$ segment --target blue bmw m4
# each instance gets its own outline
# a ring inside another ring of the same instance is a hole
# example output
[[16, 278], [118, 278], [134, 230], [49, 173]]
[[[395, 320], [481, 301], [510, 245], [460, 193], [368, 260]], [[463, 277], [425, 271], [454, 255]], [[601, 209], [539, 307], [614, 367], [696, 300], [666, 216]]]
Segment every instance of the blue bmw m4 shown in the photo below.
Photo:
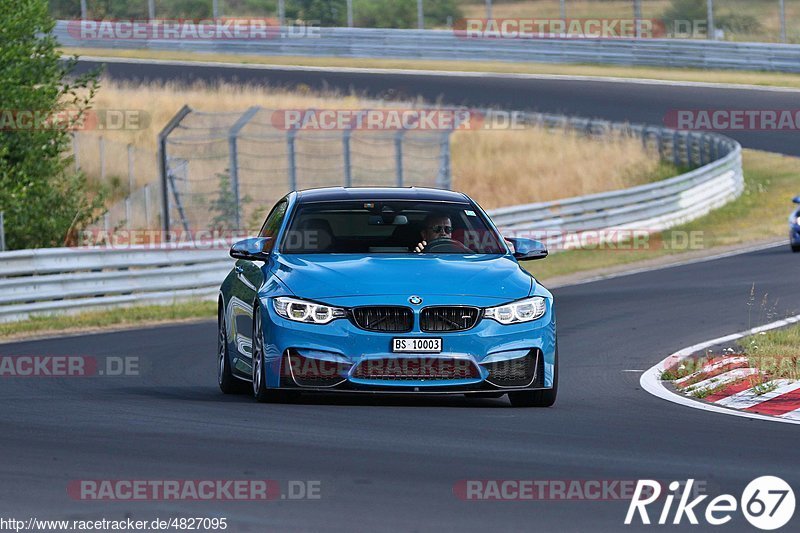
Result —
[[235, 243], [229, 254], [238, 261], [221, 286], [218, 308], [218, 384], [225, 394], [249, 389], [258, 401], [281, 401], [306, 392], [462, 394], [496, 398], [508, 393], [511, 405], [549, 407], [556, 401], [558, 378], [558, 352], [553, 295], [518, 263], [546, 257], [547, 249], [537, 240], [503, 238], [484, 211], [466, 195], [446, 190], [418, 188], [346, 188], [338, 187], [291, 192], [273, 207], [257, 237]]

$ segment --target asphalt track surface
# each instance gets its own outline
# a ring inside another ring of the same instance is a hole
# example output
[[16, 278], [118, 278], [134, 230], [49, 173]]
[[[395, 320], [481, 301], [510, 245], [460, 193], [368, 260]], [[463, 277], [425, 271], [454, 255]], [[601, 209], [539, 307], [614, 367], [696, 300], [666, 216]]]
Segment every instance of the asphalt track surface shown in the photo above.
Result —
[[[683, 346], [739, 330], [768, 319], [759, 304], [765, 294], [777, 315], [799, 312], [800, 289], [795, 272], [798, 258], [782, 246], [754, 253], [556, 289], [561, 355], [561, 385], [557, 405], [550, 409], [514, 409], [503, 399], [310, 396], [295, 404], [257, 404], [248, 396], [222, 396], [215, 383], [215, 322], [0, 345], [0, 355], [52, 355], [139, 356], [142, 376], [119, 378], [3, 378], [0, 393], [0, 441], [2, 448], [0, 511], [5, 516], [129, 517], [147, 519], [179, 515], [229, 517], [232, 531], [301, 530], [483, 531], [487, 530], [622, 531], [625, 513], [627, 502], [545, 501], [462, 501], [453, 495], [454, 484], [467, 479], [613, 480], [694, 478], [708, 483], [708, 493], [740, 495], [747, 482], [761, 475], [779, 475], [795, 487], [800, 487], [796, 426], [707, 413], [660, 400], [639, 389], [640, 372]], [[72, 500], [65, 491], [69, 481], [82, 479], [243, 479], [320, 480], [320, 500], [253, 502], [86, 502]], [[744, 531], [749, 527], [740, 513], [719, 531]], [[756, 306], [746, 305], [755, 283]]]
[[[336, 90], [347, 93], [352, 91], [373, 97], [396, 99], [411, 99], [421, 96], [427, 101], [476, 107], [493, 107], [512, 110], [529, 110], [654, 125], [664, 124], [665, 117], [670, 111], [719, 109], [730, 110], [797, 110], [800, 102], [800, 91], [782, 92], [767, 90], [632, 83], [590, 80], [493, 78], [489, 76], [468, 77], [430, 74], [407, 74], [321, 71], [280, 69], [237, 68], [191, 64], [105, 63], [105, 73], [113, 79], [136, 81], [216, 82], [222, 80], [230, 82], [293, 88], [299, 85], [317, 90]], [[721, 132], [736, 139], [745, 147], [800, 156], [800, 131], [731, 131]], [[99, 62], [81, 61], [77, 73], [99, 66]]]
[[[671, 526], [625, 527], [626, 501], [461, 501], [452, 488], [461, 480], [500, 479], [571, 480], [702, 479], [712, 496], [728, 492], [738, 498], [747, 482], [762, 475], [780, 475], [798, 491], [800, 480], [795, 426], [706, 413], [660, 400], [639, 389], [640, 372], [679, 348], [766, 322], [800, 310], [797, 258], [785, 247], [555, 289], [558, 308], [561, 367], [559, 400], [552, 409], [513, 409], [503, 400], [426, 397], [311, 396], [292, 404], [258, 405], [247, 396], [222, 396], [215, 383], [215, 322], [206, 322], [0, 345], [0, 355], [50, 355], [139, 356], [141, 376], [118, 378], [3, 378], [0, 382], [0, 517], [124, 518], [147, 519], [181, 516], [228, 517], [231, 531], [361, 530], [390, 531], [607, 531], [675, 529]], [[83, 479], [260, 479], [321, 481], [321, 500], [253, 502], [77, 502], [66, 493], [70, 481]], [[562, 94], [564, 112], [580, 112], [578, 90]], [[731, 522], [715, 531], [753, 531], [739, 512]], [[607, 111], [619, 114], [636, 107], [627, 99]], [[659, 505], [649, 513], [654, 521], [662, 509]], [[644, 121], [651, 111], [642, 108], [638, 112]], [[747, 305], [754, 285], [755, 305]], [[785, 529], [797, 529], [797, 516]]]

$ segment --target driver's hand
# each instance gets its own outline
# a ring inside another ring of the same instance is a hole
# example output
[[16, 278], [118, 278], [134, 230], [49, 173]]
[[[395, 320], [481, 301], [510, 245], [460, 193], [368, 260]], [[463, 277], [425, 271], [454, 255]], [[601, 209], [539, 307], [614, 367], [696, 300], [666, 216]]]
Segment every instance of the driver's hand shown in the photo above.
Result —
[[428, 243], [424, 240], [423, 240], [415, 247], [414, 252], [419, 253], [423, 252], [424, 249], [427, 244]]

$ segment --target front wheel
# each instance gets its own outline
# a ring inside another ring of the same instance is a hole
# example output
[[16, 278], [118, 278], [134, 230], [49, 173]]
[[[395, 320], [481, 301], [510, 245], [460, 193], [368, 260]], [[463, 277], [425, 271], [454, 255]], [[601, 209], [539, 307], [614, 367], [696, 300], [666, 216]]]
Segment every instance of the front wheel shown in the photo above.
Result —
[[260, 307], [256, 307], [253, 314], [252, 362], [252, 387], [255, 400], [262, 403], [269, 402], [283, 402], [294, 399], [294, 395], [290, 395], [282, 391], [270, 389], [266, 387], [266, 372], [264, 356], [264, 341]]
[[549, 389], [515, 392], [508, 393], [509, 399], [512, 406], [517, 407], [551, 407], [555, 402], [557, 397], [558, 381], [558, 347], [556, 346], [554, 361], [553, 376], [553, 386]]
[[795, 243], [791, 244], [791, 248], [792, 252], [796, 253], [800, 252], [800, 244], [793, 244]]

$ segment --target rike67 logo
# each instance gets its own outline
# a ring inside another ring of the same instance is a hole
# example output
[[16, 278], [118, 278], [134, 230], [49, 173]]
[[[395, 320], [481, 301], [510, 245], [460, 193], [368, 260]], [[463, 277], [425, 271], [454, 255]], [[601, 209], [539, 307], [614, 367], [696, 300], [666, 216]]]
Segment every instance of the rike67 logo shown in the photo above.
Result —
[[[730, 522], [739, 508], [750, 525], [762, 530], [775, 530], [784, 526], [791, 520], [795, 509], [795, 496], [791, 486], [782, 479], [774, 476], [762, 476], [751, 481], [745, 488], [739, 500], [729, 494], [723, 494], [705, 502], [709, 495], [699, 495], [690, 500], [695, 479], [688, 479], [685, 483], [674, 481], [668, 485], [669, 492], [662, 499], [662, 485], [656, 480], [638, 480], [624, 523], [628, 525], [640, 521], [647, 526], [652, 523], [647, 507], [659, 501], [649, 509], [656, 512], [663, 499], [663, 505], [659, 513], [653, 517], [659, 525], [671, 524], [680, 525], [684, 519], [694, 525], [699, 524], [698, 516], [710, 525], [719, 526]], [[673, 511], [673, 503], [677, 498], [678, 502]], [[682, 486], [682, 492], [678, 493]]]

